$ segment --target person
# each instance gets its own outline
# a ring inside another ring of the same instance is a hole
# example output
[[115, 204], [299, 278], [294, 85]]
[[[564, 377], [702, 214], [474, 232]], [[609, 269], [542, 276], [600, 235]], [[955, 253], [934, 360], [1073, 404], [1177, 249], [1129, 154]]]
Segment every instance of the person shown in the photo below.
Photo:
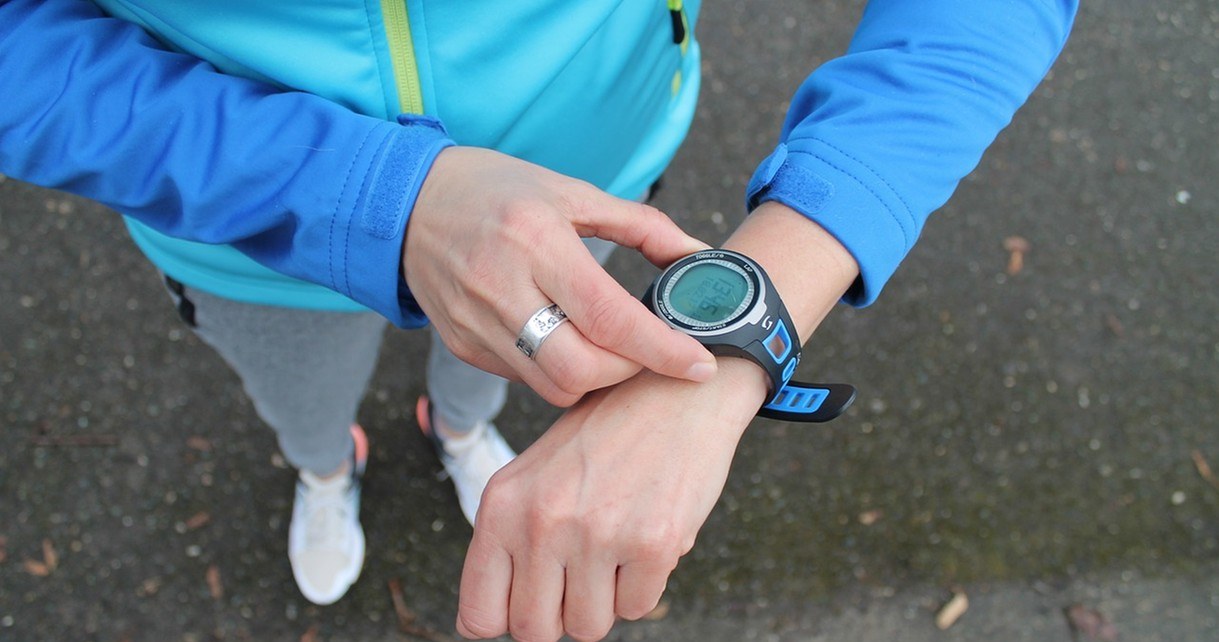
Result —
[[[457, 631], [468, 638], [510, 634], [518, 640], [600, 639], [618, 617], [635, 619], [651, 611], [721, 492], [737, 441], [767, 395], [769, 380], [759, 367], [743, 359], [710, 356], [697, 342], [666, 327], [602, 270], [583, 236], [634, 248], [661, 267], [705, 246], [639, 200], [664, 171], [690, 125], [698, 90], [700, 52], [694, 32], [701, 3], [687, 0], [580, 3], [533, 0], [504, 4], [415, 0], [306, 5], [224, 0], [202, 4], [144, 0], [7, 0], [0, 13], [0, 172], [93, 198], [124, 213], [134, 241], [164, 274], [181, 313], [232, 365], [301, 477], [289, 537], [294, 574], [305, 597], [321, 603], [336, 600], [357, 577], [364, 550], [358, 523], [358, 481], [366, 447], [354, 417], [386, 320], [404, 328], [431, 323], [438, 340], [428, 363], [428, 395], [416, 406], [420, 425], [434, 439], [475, 529], [461, 579]], [[846, 54], [814, 70], [796, 91], [774, 152], [756, 169], [745, 197], [751, 214], [724, 244], [763, 265], [787, 304], [797, 336], [806, 340], [836, 303], [870, 304], [911, 247], [930, 212], [942, 205], [1048, 70], [1065, 42], [1076, 12], [1075, 0], [1015, 0], [992, 2], [870, 0]], [[484, 373], [522, 380], [548, 401], [570, 408], [533, 444], [515, 459], [491, 424], [502, 402], [503, 382]], [[544, 344], [517, 349], [530, 320], [558, 322]], [[544, 313], [553, 303], [571, 322]]]

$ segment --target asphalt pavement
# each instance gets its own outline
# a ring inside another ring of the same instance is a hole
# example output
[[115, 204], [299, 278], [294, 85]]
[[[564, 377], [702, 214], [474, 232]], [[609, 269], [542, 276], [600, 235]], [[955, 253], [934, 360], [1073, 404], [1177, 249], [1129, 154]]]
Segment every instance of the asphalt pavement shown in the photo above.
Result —
[[[1219, 292], [1219, 153], [1219, 4], [1212, 0], [1091, 0], [1083, 8], [1072, 40], [1050, 76], [940, 213], [876, 305], [835, 311], [807, 347], [801, 375], [858, 385], [856, 406], [833, 423], [813, 428], [758, 420], [742, 443], [724, 494], [652, 621], [619, 625], [614, 640], [912, 640], [1219, 640]], [[362, 578], [338, 605], [313, 607], [296, 592], [285, 554], [293, 478], [229, 370], [178, 321], [152, 269], [134, 249], [115, 214], [82, 199], [0, 179], [0, 628], [0, 640], [418, 640], [450, 637], [462, 558], [471, 532], [411, 416], [422, 390], [423, 333], [391, 331], [360, 418], [373, 444], [362, 515], [370, 549]], [[771, 149], [789, 95], [807, 71], [844, 49], [863, 2], [708, 3], [700, 27], [705, 59], [703, 100], [692, 134], [669, 173], [657, 204], [692, 232], [714, 244], [743, 217], [742, 194], [753, 165]], [[512, 444], [525, 448], [559, 413], [518, 386], [498, 424]], [[619, 252], [610, 269], [632, 291], [642, 291], [656, 271], [636, 257]], [[949, 629], [938, 629], [935, 618], [957, 593], [969, 604]], [[400, 633], [391, 589], [417, 617], [415, 634]], [[1028, 244], [1015, 267], [1008, 238]]]

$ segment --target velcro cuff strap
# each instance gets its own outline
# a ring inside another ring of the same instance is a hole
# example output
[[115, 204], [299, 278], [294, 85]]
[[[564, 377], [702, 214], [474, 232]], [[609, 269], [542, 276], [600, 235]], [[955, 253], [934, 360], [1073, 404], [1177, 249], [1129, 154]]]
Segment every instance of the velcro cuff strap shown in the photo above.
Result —
[[397, 326], [412, 328], [426, 326], [427, 319], [402, 277], [402, 253], [406, 227], [425, 178], [439, 152], [454, 144], [438, 119], [417, 115], [398, 116], [399, 127], [387, 137], [363, 180], [364, 194], [361, 211], [353, 216], [342, 240], [336, 238], [332, 241], [344, 248], [337, 260], [342, 263], [346, 278], [339, 281], [340, 291], [383, 315]]
[[855, 257], [862, 275], [843, 297], [844, 302], [859, 307], [874, 301], [912, 245], [917, 234], [904, 208], [893, 204], [899, 200], [885, 188], [878, 188], [871, 176], [853, 173], [849, 165], [781, 144], [759, 167], [748, 185], [747, 206], [750, 212], [764, 202], [775, 201], [792, 208], [822, 227], [836, 238]]

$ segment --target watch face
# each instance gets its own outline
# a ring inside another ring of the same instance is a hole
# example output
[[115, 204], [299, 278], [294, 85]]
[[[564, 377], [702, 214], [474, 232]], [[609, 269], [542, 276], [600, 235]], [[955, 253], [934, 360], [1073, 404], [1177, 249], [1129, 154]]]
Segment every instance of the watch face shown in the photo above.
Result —
[[682, 323], [694, 329], [704, 329], [724, 326], [740, 316], [749, 309], [758, 294], [753, 279], [744, 269], [732, 262], [716, 259], [706, 259], [689, 264], [676, 271], [664, 286], [662, 295], [667, 309]]

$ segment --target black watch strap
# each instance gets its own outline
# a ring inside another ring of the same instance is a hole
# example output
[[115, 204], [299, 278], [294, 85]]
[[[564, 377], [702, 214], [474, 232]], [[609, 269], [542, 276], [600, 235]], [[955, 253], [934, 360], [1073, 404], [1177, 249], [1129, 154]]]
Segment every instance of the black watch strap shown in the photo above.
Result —
[[855, 399], [856, 393], [854, 386], [847, 384], [826, 384], [789, 381], [771, 401], [763, 406], [757, 414], [762, 417], [792, 422], [824, 422], [834, 419], [847, 409]]

